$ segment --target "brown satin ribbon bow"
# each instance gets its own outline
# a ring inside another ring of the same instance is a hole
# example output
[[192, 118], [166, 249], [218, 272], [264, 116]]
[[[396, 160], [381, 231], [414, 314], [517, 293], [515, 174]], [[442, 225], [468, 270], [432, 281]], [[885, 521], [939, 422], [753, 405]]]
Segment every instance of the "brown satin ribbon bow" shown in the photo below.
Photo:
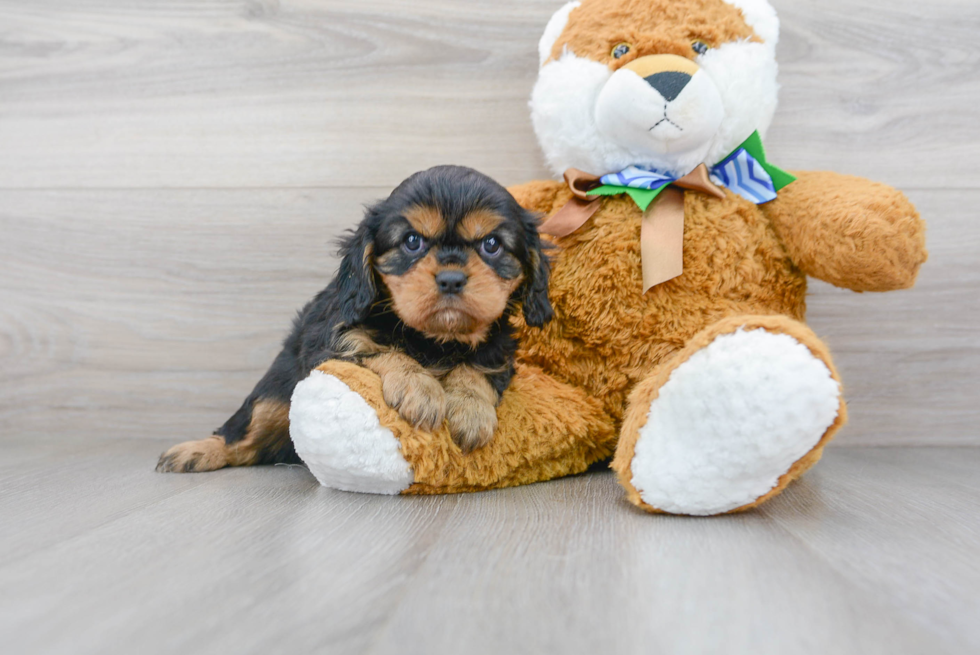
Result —
[[[706, 164], [701, 164], [692, 172], [674, 182], [662, 191], [644, 213], [641, 228], [641, 244], [643, 291], [681, 275], [683, 267], [684, 189], [700, 191], [719, 198], [725, 198], [725, 192], [711, 181]], [[574, 197], [538, 229], [541, 233], [561, 237], [567, 236], [582, 227], [599, 208], [603, 196], [589, 196], [587, 192], [603, 185], [598, 177], [573, 168], [565, 171], [564, 177]]]

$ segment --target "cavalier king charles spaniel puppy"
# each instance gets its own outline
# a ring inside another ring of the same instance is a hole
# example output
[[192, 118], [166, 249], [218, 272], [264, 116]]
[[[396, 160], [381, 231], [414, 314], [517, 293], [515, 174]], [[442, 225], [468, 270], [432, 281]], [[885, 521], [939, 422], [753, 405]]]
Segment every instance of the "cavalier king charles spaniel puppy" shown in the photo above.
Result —
[[237, 412], [208, 439], [182, 443], [162, 454], [156, 470], [167, 472], [209, 471], [228, 466], [299, 462], [289, 437], [289, 403], [295, 385], [326, 359], [350, 360], [379, 374], [385, 401], [418, 429], [432, 431], [446, 422], [453, 439], [465, 453], [485, 445], [491, 440], [497, 424], [496, 408], [513, 375], [516, 347], [510, 318], [519, 306], [528, 325], [541, 326], [553, 316], [548, 296], [548, 262], [537, 232], [538, 218], [522, 208], [505, 188], [474, 169], [442, 165], [410, 176], [384, 200], [370, 207], [359, 227], [343, 241], [338, 275], [298, 315], [279, 355]]

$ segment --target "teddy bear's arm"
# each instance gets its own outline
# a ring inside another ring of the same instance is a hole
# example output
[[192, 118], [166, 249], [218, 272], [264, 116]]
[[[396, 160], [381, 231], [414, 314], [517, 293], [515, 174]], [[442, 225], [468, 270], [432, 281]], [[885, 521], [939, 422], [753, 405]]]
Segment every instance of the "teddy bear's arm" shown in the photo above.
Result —
[[551, 180], [540, 180], [509, 187], [508, 191], [515, 197], [519, 204], [527, 210], [547, 215], [555, 210], [560, 196], [564, 194], [564, 201], [568, 200], [567, 186], [562, 182]]
[[797, 266], [805, 273], [838, 286], [858, 291], [884, 291], [912, 287], [922, 262], [926, 261], [925, 226], [914, 206], [896, 189], [861, 178], [826, 172], [794, 172], [798, 179], [780, 191], [777, 199], [762, 206]]

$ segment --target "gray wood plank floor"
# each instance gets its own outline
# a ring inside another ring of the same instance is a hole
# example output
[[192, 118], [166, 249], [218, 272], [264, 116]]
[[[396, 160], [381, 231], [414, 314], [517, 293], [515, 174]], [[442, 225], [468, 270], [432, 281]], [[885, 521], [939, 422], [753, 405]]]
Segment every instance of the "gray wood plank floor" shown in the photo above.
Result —
[[625, 503], [612, 476], [602, 472], [513, 490], [435, 498], [380, 498], [322, 490], [303, 467], [258, 468], [195, 476], [154, 475], [155, 456], [171, 442], [205, 435], [228, 416], [271, 360], [294, 309], [325, 284], [336, 264], [332, 242], [373, 201], [414, 170], [446, 162], [473, 165], [508, 185], [546, 176], [525, 106], [536, 72], [535, 46], [546, 19], [564, 0], [164, 0], [0, 0], [0, 651], [14, 653], [389, 653], [972, 653], [980, 652], [980, 344], [980, 186], [974, 173], [980, 166], [980, 9], [975, 0], [773, 0], [782, 18], [780, 109], [766, 142], [773, 160], [786, 168], [829, 169], [884, 180], [908, 193], [929, 223], [930, 260], [911, 292], [858, 295], [813, 282], [808, 321], [831, 346], [845, 382], [852, 418], [819, 467], [762, 510], [734, 517], [691, 519], [644, 516]]
[[395, 498], [344, 493], [320, 488], [304, 467], [262, 467], [183, 476], [154, 474], [151, 461], [163, 442], [122, 439], [30, 457], [32, 447], [18, 448], [0, 474], [0, 634], [9, 653], [323, 652], [336, 653], [874, 653], [975, 653], [980, 646], [980, 482], [980, 448], [856, 448], [832, 450], [819, 467], [762, 510], [741, 516], [701, 519], [647, 516], [626, 503], [612, 475], [603, 472], [510, 490], [447, 497]]

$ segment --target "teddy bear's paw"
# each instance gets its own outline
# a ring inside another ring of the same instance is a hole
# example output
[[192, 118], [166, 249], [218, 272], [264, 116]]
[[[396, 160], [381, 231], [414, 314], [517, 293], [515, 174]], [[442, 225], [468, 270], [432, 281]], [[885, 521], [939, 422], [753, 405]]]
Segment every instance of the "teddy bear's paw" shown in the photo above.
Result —
[[795, 338], [761, 329], [742, 329], [719, 336], [680, 365], [671, 374], [649, 406], [647, 421], [639, 431], [630, 468], [633, 486], [647, 505], [662, 512], [693, 515], [712, 515], [748, 506], [773, 490], [791, 467], [814, 449], [835, 422], [841, 409], [840, 387], [825, 363]]
[[364, 399], [336, 377], [314, 370], [309, 377], [297, 384], [293, 394], [290, 409], [290, 435], [298, 454], [323, 486], [348, 491], [396, 495], [408, 488], [414, 481], [413, 471], [401, 453], [400, 443], [389, 429], [380, 424], [377, 413]]

